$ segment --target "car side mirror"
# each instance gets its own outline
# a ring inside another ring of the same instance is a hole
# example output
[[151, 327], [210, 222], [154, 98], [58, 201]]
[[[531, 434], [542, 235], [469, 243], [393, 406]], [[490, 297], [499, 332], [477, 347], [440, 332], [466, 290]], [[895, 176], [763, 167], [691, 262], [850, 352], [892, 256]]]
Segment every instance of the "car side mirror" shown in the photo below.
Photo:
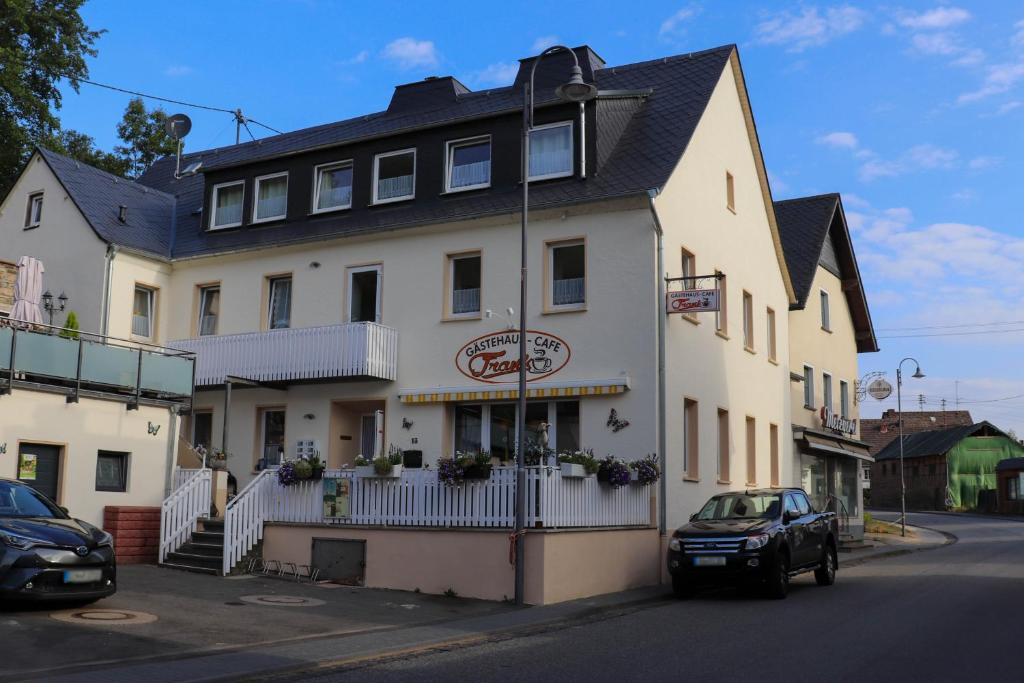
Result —
[[59, 506], [59, 508], [64, 514], [69, 515], [69, 510], [68, 508], [63, 506]]
[[689, 521], [692, 522], [697, 518], [697, 513], [690, 514]]

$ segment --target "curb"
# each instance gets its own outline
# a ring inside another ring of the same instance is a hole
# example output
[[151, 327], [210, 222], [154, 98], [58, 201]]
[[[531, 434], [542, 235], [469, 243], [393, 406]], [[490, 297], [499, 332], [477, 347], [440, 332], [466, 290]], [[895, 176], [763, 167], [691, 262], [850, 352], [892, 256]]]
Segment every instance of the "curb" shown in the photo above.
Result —
[[945, 539], [943, 543], [937, 544], [925, 544], [915, 547], [911, 547], [893, 548], [892, 550], [879, 552], [863, 558], [854, 558], [846, 562], [840, 563], [840, 568], [845, 567], [855, 567], [879, 559], [895, 557], [942, 548], [958, 542], [959, 538], [954, 534], [938, 529], [918, 525], [914, 525], [912, 528], [921, 529], [942, 535]]

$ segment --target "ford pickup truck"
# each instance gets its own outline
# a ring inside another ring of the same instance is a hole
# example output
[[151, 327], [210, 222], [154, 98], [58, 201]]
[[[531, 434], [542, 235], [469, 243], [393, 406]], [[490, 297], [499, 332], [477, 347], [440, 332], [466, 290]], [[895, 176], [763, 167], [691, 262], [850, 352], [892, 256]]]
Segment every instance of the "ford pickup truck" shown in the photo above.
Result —
[[674, 592], [680, 598], [688, 597], [699, 587], [710, 585], [758, 585], [770, 597], [780, 599], [787, 597], [790, 577], [813, 570], [818, 585], [827, 586], [834, 583], [838, 566], [837, 555], [837, 520], [834, 512], [816, 512], [802, 488], [771, 488], [726, 493], [714, 496], [687, 523], [674, 532], [668, 546], [667, 561]]

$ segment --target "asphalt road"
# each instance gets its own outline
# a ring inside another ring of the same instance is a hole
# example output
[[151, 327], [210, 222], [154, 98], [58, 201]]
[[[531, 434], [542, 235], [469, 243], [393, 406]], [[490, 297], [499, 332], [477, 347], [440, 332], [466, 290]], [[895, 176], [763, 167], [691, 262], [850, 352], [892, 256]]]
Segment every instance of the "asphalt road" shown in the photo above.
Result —
[[1024, 613], [1024, 522], [968, 516], [913, 514], [909, 523], [955, 534], [960, 541], [946, 547], [868, 562], [842, 570], [834, 587], [817, 587], [809, 574], [795, 580], [786, 601], [758, 600], [727, 591], [705, 594], [691, 601], [664, 603], [624, 615], [513, 639], [293, 679], [318, 682], [427, 681], [659, 681], [663, 680], [816, 681], [1023, 681], [1021, 624]]

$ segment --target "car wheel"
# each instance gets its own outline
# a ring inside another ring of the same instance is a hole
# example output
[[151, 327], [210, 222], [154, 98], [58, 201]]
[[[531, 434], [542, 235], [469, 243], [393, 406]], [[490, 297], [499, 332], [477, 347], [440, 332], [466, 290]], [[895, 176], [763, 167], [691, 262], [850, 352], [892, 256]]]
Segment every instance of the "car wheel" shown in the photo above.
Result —
[[829, 586], [835, 583], [837, 567], [837, 563], [835, 551], [831, 546], [826, 546], [821, 563], [814, 573], [816, 581], [819, 586]]
[[784, 553], [780, 552], [777, 556], [776, 561], [769, 572], [766, 585], [766, 596], [773, 599], [785, 599], [788, 593], [789, 581], [789, 563], [788, 556]]
[[672, 587], [673, 593], [676, 598], [681, 600], [690, 598], [693, 594], [693, 587], [682, 577], [675, 574], [672, 578]]

